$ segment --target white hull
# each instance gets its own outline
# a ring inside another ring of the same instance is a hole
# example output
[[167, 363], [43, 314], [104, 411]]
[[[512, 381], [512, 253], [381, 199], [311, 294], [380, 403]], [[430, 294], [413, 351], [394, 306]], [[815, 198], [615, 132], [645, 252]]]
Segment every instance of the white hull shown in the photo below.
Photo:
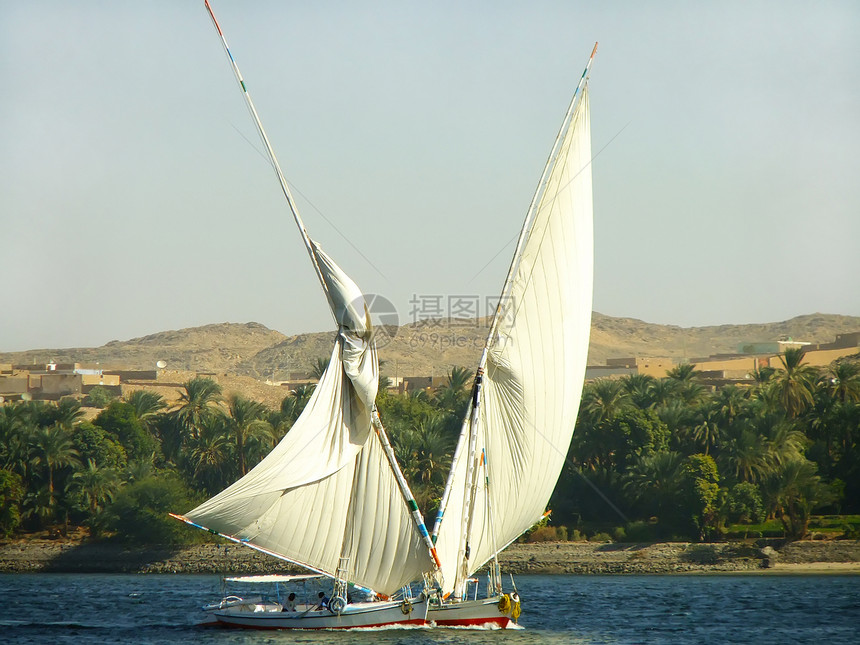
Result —
[[476, 627], [490, 625], [494, 625], [507, 629], [513, 622], [510, 609], [504, 613], [499, 610], [499, 596], [489, 598], [450, 603], [444, 603], [440, 606], [434, 605], [430, 607], [426, 618], [431, 625], [444, 626]]
[[344, 629], [404, 625], [425, 625], [428, 607], [426, 599], [413, 601], [409, 606], [401, 602], [373, 602], [349, 604], [339, 615], [327, 609], [323, 610], [306, 609], [300, 605], [297, 611], [282, 611], [282, 605], [275, 603], [248, 603], [214, 611], [213, 615], [218, 622], [225, 626], [260, 629]]

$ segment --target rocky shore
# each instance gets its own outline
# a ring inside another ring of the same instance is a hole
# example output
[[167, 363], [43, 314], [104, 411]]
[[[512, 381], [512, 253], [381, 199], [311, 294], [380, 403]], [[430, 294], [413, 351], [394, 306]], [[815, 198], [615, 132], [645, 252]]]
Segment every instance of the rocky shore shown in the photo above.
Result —
[[[518, 574], [646, 574], [744, 572], [832, 572], [860, 574], [860, 541], [797, 541], [777, 548], [738, 543], [697, 544], [685, 543], [630, 544], [614, 543], [556, 542], [511, 545], [500, 556], [503, 571]], [[159, 573], [233, 573], [237, 574], [295, 572], [300, 570], [248, 548], [210, 544], [174, 548], [162, 547], [133, 548], [113, 543], [40, 539], [0, 542], [0, 572]]]

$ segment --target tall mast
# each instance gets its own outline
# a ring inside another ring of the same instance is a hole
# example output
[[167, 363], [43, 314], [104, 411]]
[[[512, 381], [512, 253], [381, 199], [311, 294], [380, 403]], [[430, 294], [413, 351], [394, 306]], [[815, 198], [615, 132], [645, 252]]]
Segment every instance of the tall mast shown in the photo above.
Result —
[[[259, 134], [274, 168], [283, 193], [300, 233], [325, 294], [331, 303], [331, 298], [315, 253], [315, 246], [307, 232], [284, 175], [263, 126], [246, 85], [208, 0], [204, 0], [206, 8], [219, 35], [237, 81], [240, 87]], [[423, 517], [398, 464], [384, 428], [374, 404], [371, 416], [372, 425], [382, 445], [384, 453], [395, 476], [401, 495], [406, 503], [413, 521], [418, 531], [425, 543], [437, 567], [441, 567], [435, 546], [430, 539]], [[189, 523], [191, 521], [180, 518]]]
[[204, 0], [205, 6], [218, 33], [236, 79], [239, 85], [256, 127], [276, 174], [284, 196], [296, 224], [299, 229], [303, 241], [326, 297], [330, 300], [328, 289], [314, 252], [314, 245], [307, 232], [294, 199], [271, 144], [265, 131], [250, 94], [236, 62], [230, 50], [225, 37], [211, 7], [208, 0]]
[[[531, 233], [537, 210], [558, 157], [563, 140], [567, 132], [591, 68], [598, 44], [596, 42], [574, 93], [528, 210], [502, 290], [479, 362], [474, 382], [468, 424], [464, 423], [446, 486], [432, 532], [432, 538], [435, 543], [448, 502], [458, 460], [463, 447], [468, 439], [468, 448], [460, 546], [458, 552], [457, 583], [462, 586], [467, 575], [467, 562], [470, 553], [469, 538], [475, 501], [472, 497], [476, 487], [477, 468], [482, 465], [486, 468], [486, 454], [480, 465], [477, 461], [477, 427], [482, 396], [482, 383], [489, 350], [497, 333], [500, 322], [507, 314], [514, 278], [520, 266], [524, 246]], [[463, 591], [455, 587], [455, 595]]]

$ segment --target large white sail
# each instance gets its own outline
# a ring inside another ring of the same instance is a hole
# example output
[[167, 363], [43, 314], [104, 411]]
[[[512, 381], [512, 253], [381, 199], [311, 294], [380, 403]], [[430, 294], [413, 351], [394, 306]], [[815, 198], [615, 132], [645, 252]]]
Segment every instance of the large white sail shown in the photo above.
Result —
[[449, 480], [448, 498], [437, 539], [446, 594], [541, 518], [564, 462], [571, 439], [578, 410], [586, 363], [592, 304], [593, 260], [591, 149], [587, 85], [582, 92], [539, 191], [518, 257], [514, 260], [508, 296], [494, 336], [490, 339], [477, 419], [473, 485], [467, 483], [469, 426], [466, 422], [457, 452], [463, 456], [454, 465]]
[[329, 364], [303, 413], [276, 448], [245, 476], [208, 501], [186, 514], [187, 520], [335, 577], [342, 556], [348, 559], [348, 580], [388, 595], [434, 568], [428, 550], [415, 526], [377, 434], [372, 429], [371, 414], [378, 383], [378, 363], [369, 317], [360, 289], [315, 243], [313, 251], [339, 330]]

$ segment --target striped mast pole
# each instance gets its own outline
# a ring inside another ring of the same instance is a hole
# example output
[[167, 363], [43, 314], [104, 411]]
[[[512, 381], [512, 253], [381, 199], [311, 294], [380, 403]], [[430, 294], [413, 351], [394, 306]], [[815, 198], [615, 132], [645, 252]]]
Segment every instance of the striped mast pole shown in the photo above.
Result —
[[430, 537], [421, 512], [402, 473], [384, 428], [375, 404], [372, 413], [372, 420], [373, 426], [380, 440], [401, 492], [406, 502], [413, 520], [437, 568], [441, 568], [441, 563], [434, 543]]
[[[477, 464], [477, 428], [481, 399], [482, 382], [489, 351], [501, 320], [507, 315], [514, 277], [521, 263], [523, 248], [530, 235], [537, 211], [537, 207], [544, 194], [551, 173], [557, 160], [561, 146], [589, 75], [598, 46], [596, 41], [572, 98], [528, 210], [501, 293], [475, 376], [468, 428], [469, 443], [461, 533], [461, 543], [458, 552], [457, 580], [454, 593], [458, 594], [457, 586], [464, 585], [467, 574], [467, 565], [470, 554], [469, 537], [471, 530], [474, 500], [477, 467], [482, 465], [486, 468], [485, 454], [481, 464]], [[452, 465], [431, 535], [435, 544], [449, 498], [456, 466], [459, 459], [467, 428], [465, 423], [456, 449]], [[497, 551], [493, 556], [495, 571], [498, 567]]]
[[[268, 154], [291, 212], [297, 225], [316, 272], [327, 298], [331, 299], [315, 254], [315, 246], [307, 232], [272, 146], [267, 136], [244, 80], [208, 0], [204, 0], [205, 6], [218, 33], [234, 74], [242, 92], [259, 134]], [[375, 405], [374, 405], [371, 418], [374, 429], [379, 438], [396, 479], [400, 492], [406, 503], [418, 531], [429, 550], [436, 567], [442, 567], [434, 544], [430, 539], [423, 517], [400, 469]]]

